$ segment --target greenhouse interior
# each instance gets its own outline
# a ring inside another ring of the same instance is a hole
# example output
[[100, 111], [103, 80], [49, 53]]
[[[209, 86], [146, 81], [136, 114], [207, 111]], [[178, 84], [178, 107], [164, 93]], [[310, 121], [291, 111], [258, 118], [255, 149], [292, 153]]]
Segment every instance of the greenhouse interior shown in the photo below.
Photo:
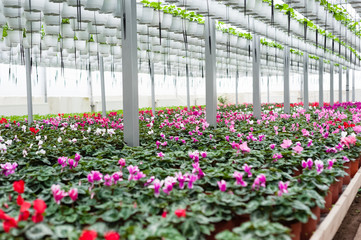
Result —
[[361, 0], [0, 0], [0, 126], [0, 240], [41, 239], [108, 240], [357, 240], [361, 238]]

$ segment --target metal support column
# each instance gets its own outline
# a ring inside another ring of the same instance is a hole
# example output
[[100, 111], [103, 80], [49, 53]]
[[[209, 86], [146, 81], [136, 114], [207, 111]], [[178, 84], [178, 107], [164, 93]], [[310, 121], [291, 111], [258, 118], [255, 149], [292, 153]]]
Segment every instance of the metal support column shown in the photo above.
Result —
[[290, 113], [290, 54], [289, 47], [286, 46], [284, 49], [284, 112], [288, 114]]
[[47, 86], [47, 80], [46, 67], [41, 67], [41, 73], [40, 73], [42, 81], [43, 89], [43, 91], [44, 103], [48, 103], [48, 99]]
[[320, 57], [319, 62], [319, 107], [323, 107], [324, 106], [324, 102], [323, 89], [324, 91], [323, 82], [324, 65], [323, 59], [324, 58]]
[[217, 111], [217, 101], [216, 78], [216, 43], [215, 24], [215, 20], [209, 17], [206, 17], [205, 24], [205, 57], [206, 65], [205, 63], [206, 75], [205, 73], [206, 81], [206, 120], [210, 125], [215, 127], [217, 124], [217, 117], [216, 119]]
[[330, 104], [333, 105], [334, 105], [334, 64], [332, 61], [330, 64]]
[[303, 84], [304, 100], [304, 109], [308, 110], [309, 108], [309, 92], [308, 75], [308, 61], [309, 61], [308, 57], [308, 53], [304, 53], [304, 59], [303, 76], [303, 80], [304, 80]]
[[346, 73], [346, 102], [349, 102], [350, 98], [349, 100], [349, 79], [350, 81], [349, 74], [349, 68], [347, 68]]
[[33, 122], [33, 113], [32, 94], [32, 90], [31, 71], [31, 62], [30, 49], [28, 48], [29, 49], [25, 49], [25, 58], [26, 72], [26, 76], [27, 94], [27, 100], [28, 118], [28, 125], [31, 125]]
[[149, 59], [150, 70], [151, 86], [151, 96], [152, 108], [152, 112], [154, 117], [156, 116], [155, 103], [155, 87], [154, 70], [154, 62], [150, 62], [150, 61]]
[[235, 98], [236, 102], [236, 106], [238, 107], [238, 86], [239, 76], [239, 72], [237, 68], [236, 75], [236, 86], [234, 87], [236, 87], [235, 91], [236, 89], [236, 94]]
[[117, 0], [122, 2], [123, 6], [122, 11], [122, 60], [123, 92], [124, 135], [124, 140], [127, 145], [132, 146], [139, 146], [139, 120], [138, 85], [137, 53], [137, 10], [136, 1], [122, 0]]
[[267, 103], [270, 103], [270, 85], [269, 87], [270, 81], [270, 75], [268, 72], [267, 77]]
[[342, 72], [343, 70], [341, 65], [339, 65], [339, 103], [342, 103], [342, 94], [343, 96], [342, 91]]
[[93, 112], [95, 111], [95, 107], [94, 100], [92, 84], [92, 78], [91, 65], [89, 62], [88, 68], [89, 66], [88, 71], [88, 80], [87, 78], [88, 84], [88, 91], [90, 102], [90, 111]]
[[356, 98], [355, 87], [355, 69], [353, 69], [352, 74], [352, 102], [356, 102]]
[[253, 116], [258, 119], [262, 118], [261, 117], [261, 87], [260, 78], [261, 80], [260, 71], [260, 38], [256, 33], [253, 37], [253, 53], [252, 57], [253, 65]]
[[107, 116], [106, 111], [106, 103], [105, 86], [104, 68], [104, 63], [102, 55], [100, 58], [99, 67], [100, 72], [101, 86], [101, 91], [102, 109], [102, 116], [105, 118]]
[[186, 91], [187, 107], [188, 111], [190, 111], [191, 110], [190, 105], [190, 86], [189, 71], [188, 58], [186, 55], [186, 89], [187, 93]]

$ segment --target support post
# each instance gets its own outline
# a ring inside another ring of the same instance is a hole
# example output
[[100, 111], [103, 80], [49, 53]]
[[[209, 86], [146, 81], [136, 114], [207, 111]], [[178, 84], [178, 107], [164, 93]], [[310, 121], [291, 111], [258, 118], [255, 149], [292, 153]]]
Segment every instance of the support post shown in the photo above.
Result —
[[270, 103], [270, 85], [269, 87], [270, 81], [270, 75], [268, 72], [267, 77], [267, 103]]
[[30, 126], [33, 122], [33, 113], [32, 94], [32, 90], [31, 71], [31, 62], [30, 49], [28, 48], [26, 49], [25, 50], [25, 58], [26, 76], [27, 94], [27, 101], [28, 119], [28, 125]]
[[260, 69], [260, 38], [256, 33], [253, 38], [253, 53], [252, 57], [253, 65], [253, 116], [258, 119], [262, 118], [261, 117], [261, 98]]
[[304, 101], [304, 109], [307, 110], [309, 109], [309, 92], [308, 75], [308, 64], [309, 60], [308, 57], [308, 53], [304, 53], [304, 61], [303, 74], [303, 78], [304, 82], [303, 83]]
[[333, 105], [334, 105], [334, 64], [332, 61], [330, 64], [330, 104]]
[[353, 69], [352, 74], [352, 102], [356, 102], [356, 98], [355, 87], [355, 69]]
[[93, 93], [92, 82], [92, 78], [91, 65], [89, 62], [88, 68], [89, 66], [88, 71], [88, 90], [90, 102], [90, 108], [91, 112], [94, 112], [95, 110], [94, 98]]
[[48, 103], [48, 99], [47, 86], [47, 78], [46, 67], [41, 67], [41, 76], [43, 88], [43, 91], [44, 103]]
[[206, 75], [205, 73], [206, 79], [206, 119], [210, 126], [216, 127], [217, 123], [217, 101], [216, 78], [216, 43], [215, 24], [215, 20], [209, 17], [206, 17], [205, 24], [205, 59], [206, 63], [205, 65]]
[[284, 49], [284, 112], [288, 114], [290, 114], [290, 53], [289, 48], [287, 45]]
[[101, 91], [102, 109], [102, 115], [105, 119], [106, 115], [107, 117], [106, 112], [106, 103], [105, 86], [104, 68], [104, 63], [102, 55], [100, 58], [99, 68], [100, 72], [101, 86]]
[[342, 103], [342, 94], [343, 96], [342, 91], [342, 70], [343, 72], [342, 67], [343, 66], [339, 65], [339, 103]]
[[186, 89], [187, 93], [186, 91], [187, 107], [188, 111], [190, 111], [191, 110], [190, 105], [190, 84], [189, 73], [188, 56], [186, 56]]
[[122, 60], [123, 92], [124, 135], [124, 140], [127, 145], [134, 147], [139, 145], [139, 116], [138, 83], [137, 54], [137, 10], [136, 1], [122, 0], [117, 0], [122, 2], [123, 6], [122, 11]]
[[324, 58], [320, 57], [319, 62], [319, 107], [323, 107], [324, 105], [323, 88], [324, 90], [323, 85], [323, 80], [324, 64], [323, 59]]
[[150, 62], [150, 59], [149, 61], [150, 70], [151, 86], [151, 96], [152, 108], [152, 112], [154, 117], [156, 116], [155, 107], [155, 87], [154, 70], [154, 62]]
[[349, 68], [347, 68], [346, 73], [346, 102], [349, 102], [350, 98], [349, 100], [349, 79], [350, 81], [349, 77], [350, 79], [349, 74]]
[[238, 68], [237, 67], [236, 76], [236, 90], [235, 88], [236, 92], [236, 97], [235, 95], [236, 103], [236, 107], [238, 107], [238, 88], [239, 74]]

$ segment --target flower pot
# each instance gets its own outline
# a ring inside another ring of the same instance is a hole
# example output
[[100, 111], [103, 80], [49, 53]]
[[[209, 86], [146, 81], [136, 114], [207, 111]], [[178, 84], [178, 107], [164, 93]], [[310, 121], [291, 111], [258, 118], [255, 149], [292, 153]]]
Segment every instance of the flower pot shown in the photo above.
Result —
[[74, 37], [74, 33], [72, 28], [70, 24], [62, 24], [61, 29], [61, 33], [62, 37], [70, 38]]
[[4, 7], [15, 8], [19, 8], [24, 5], [24, 1], [26, 0], [2, 0], [3, 5]]
[[73, 49], [74, 47], [74, 39], [72, 38], [64, 38], [61, 40], [62, 46], [62, 48], [65, 49]]
[[306, 240], [310, 239], [310, 238], [315, 230], [316, 230], [318, 221], [319, 221], [320, 215], [320, 208], [317, 206], [311, 209], [313, 213], [314, 214], [315, 214], [317, 218], [316, 220], [310, 217], [309, 218], [308, 222], [303, 224], [302, 225], [301, 240]]
[[27, 21], [26, 24], [26, 31], [30, 33], [31, 32], [40, 32], [41, 30], [42, 23], [39, 21]]
[[162, 22], [162, 29], [169, 29], [171, 26], [173, 18], [173, 15], [168, 13], [164, 13], [163, 16], [161, 24]]
[[105, 27], [108, 28], [113, 28], [118, 29], [121, 25], [121, 20], [120, 18], [116, 18], [110, 15], [109, 15], [105, 24]]
[[25, 1], [24, 1], [23, 5], [22, 5], [24, 9], [24, 11], [39, 12], [43, 11], [45, 6], [45, 0], [31, 0], [31, 7], [30, 9], [29, 1], [27, 0]]
[[[333, 193], [335, 189], [334, 190], [331, 184], [330, 189], [324, 199], [325, 199], [325, 206], [322, 210], [321, 208], [321, 213], [326, 213], [330, 212], [331, 207], [332, 209]], [[338, 191], [337, 192], [338, 194]]]
[[348, 185], [350, 183], [351, 179], [351, 162], [348, 162], [343, 164], [345, 165], [343, 166], [348, 167], [343, 170], [348, 174], [344, 176], [343, 183], [344, 185]]
[[47, 1], [46, 0], [45, 6], [43, 11], [44, 15], [57, 16], [59, 16], [59, 14], [62, 10], [63, 4], [55, 3]]
[[338, 177], [337, 180], [338, 180], [337, 184], [338, 186], [339, 194], [343, 193], [342, 192], [343, 182], [343, 177]]
[[61, 14], [62, 18], [72, 19], [77, 18], [77, 8], [72, 6], [67, 5], [69, 4], [64, 3], [63, 6], [63, 8]]
[[25, 19], [23, 18], [8, 18], [8, 26], [12, 29], [17, 30], [21, 30], [25, 28]]
[[41, 41], [41, 34], [38, 32], [34, 32], [32, 33], [28, 33], [26, 38], [28, 43], [29, 43], [30, 46], [39, 45], [40, 45]]
[[77, 49], [81, 51], [86, 49], [86, 41], [84, 40], [76, 40], [75, 43], [76, 50]]
[[56, 47], [58, 43], [58, 37], [55, 35], [45, 35], [44, 38], [45, 45], [47, 45], [49, 47]]
[[44, 21], [47, 26], [58, 26], [60, 25], [62, 21], [60, 17], [59, 19], [59, 16], [50, 15], [46, 15], [45, 17], [44, 15]]
[[330, 189], [331, 187], [332, 195], [332, 204], [336, 203], [339, 197], [339, 192], [340, 194], [339, 187], [339, 182], [335, 182], [331, 185]]
[[86, 4], [85, 5], [85, 10], [93, 11], [97, 11], [101, 9], [103, 5], [104, 0], [88, 0]]
[[352, 179], [357, 172], [359, 168], [359, 159], [357, 158], [356, 160], [352, 161], [351, 162], [351, 177]]
[[138, 15], [139, 21], [142, 24], [150, 24], [152, 22], [154, 13], [154, 9], [150, 7], [139, 7], [139, 4], [137, 4], [139, 13]]
[[101, 13], [113, 13], [115, 10], [117, 6], [117, 0], [104, 0], [102, 8], [100, 10]]
[[300, 240], [300, 237], [302, 229], [302, 224], [301, 222], [297, 222], [295, 223], [294, 223], [290, 225], [291, 231], [291, 236], [292, 240]]
[[[67, 4], [70, 6], [76, 7], [77, 5], [78, 0], [67, 0]], [[87, 2], [87, 0], [79, 0], [79, 4], [80, 6], [84, 6]]]
[[46, 35], [57, 35], [57, 37], [60, 32], [60, 27], [58, 26], [49, 26], [45, 25], [44, 28], [44, 29], [46, 33]]

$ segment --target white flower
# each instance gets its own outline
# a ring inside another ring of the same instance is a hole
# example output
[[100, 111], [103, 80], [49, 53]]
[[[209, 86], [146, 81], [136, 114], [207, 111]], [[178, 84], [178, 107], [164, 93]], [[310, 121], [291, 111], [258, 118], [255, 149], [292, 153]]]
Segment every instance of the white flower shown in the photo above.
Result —
[[154, 133], [154, 131], [152, 130], [150, 131], [148, 131], [149, 136], [150, 135]]
[[29, 148], [32, 148], [33, 144], [30, 144]]
[[0, 144], [0, 153], [5, 153], [7, 150], [7, 148], [5, 144]]
[[62, 142], [62, 138], [60, 137], [56, 140], [60, 143]]
[[47, 136], [44, 136], [44, 140], [47, 140]]
[[25, 132], [27, 128], [24, 124], [22, 127], [23, 132]]
[[74, 144], [75, 143], [77, 142], [77, 138], [76, 140], [75, 138], [71, 140]]
[[4, 140], [4, 139], [1, 135], [0, 137], [0, 142], [3, 142]]
[[252, 120], [248, 122], [250, 123], [248, 124], [253, 125], [254, 121]]
[[96, 135], [100, 135], [102, 132], [102, 130], [98, 128], [97, 128], [95, 132]]
[[41, 136], [36, 136], [36, 140], [40, 140], [41, 138]]
[[23, 153], [23, 157], [25, 158], [28, 154], [25, 148], [22, 153]]
[[347, 136], [347, 132], [343, 131], [341, 133], [341, 137], [346, 137]]
[[8, 140], [4, 143], [8, 145], [8, 146], [12, 145], [12, 143], [13, 141], [9, 139], [10, 140]]
[[115, 134], [115, 133], [114, 129], [109, 129], [108, 128], [107, 133], [111, 135]]
[[43, 142], [41, 139], [38, 143], [39, 147], [40, 146], [44, 143]]
[[71, 124], [73, 125], [70, 125], [70, 128], [75, 131], [76, 129], [77, 131], [77, 126], [75, 124]]
[[89, 134], [91, 132], [91, 128], [89, 127], [87, 131]]
[[40, 150], [36, 152], [37, 155], [41, 154], [45, 155], [46, 151], [43, 149]]

